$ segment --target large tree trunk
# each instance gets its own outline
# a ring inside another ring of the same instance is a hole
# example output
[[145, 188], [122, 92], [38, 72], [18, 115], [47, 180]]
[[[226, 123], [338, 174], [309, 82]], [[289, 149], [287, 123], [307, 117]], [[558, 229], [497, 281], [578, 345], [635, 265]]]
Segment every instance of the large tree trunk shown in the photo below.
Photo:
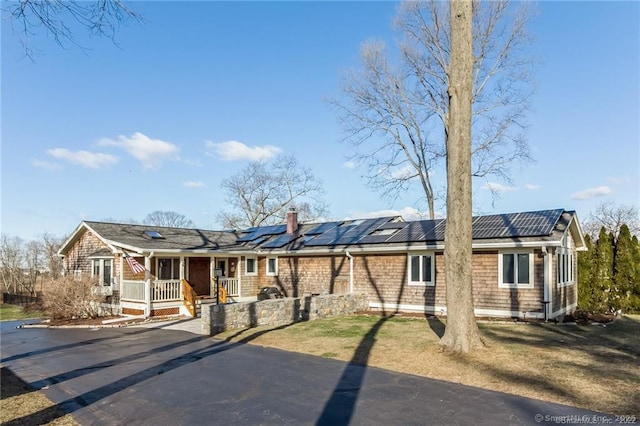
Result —
[[472, 288], [472, 202], [471, 179], [471, 134], [473, 69], [472, 30], [472, 0], [452, 0], [450, 13], [451, 41], [449, 72], [449, 114], [446, 132], [447, 170], [447, 220], [445, 234], [445, 268], [447, 311], [447, 320], [445, 332], [440, 343], [452, 351], [467, 352], [482, 345], [474, 314]]

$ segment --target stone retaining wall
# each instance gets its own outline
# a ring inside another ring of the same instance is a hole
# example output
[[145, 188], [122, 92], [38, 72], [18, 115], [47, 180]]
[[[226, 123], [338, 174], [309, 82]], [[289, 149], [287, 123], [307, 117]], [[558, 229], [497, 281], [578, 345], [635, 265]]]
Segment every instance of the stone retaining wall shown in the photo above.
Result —
[[309, 296], [301, 298], [294, 298], [272, 299], [256, 302], [215, 305], [203, 305], [201, 318], [203, 330], [203, 334], [214, 335], [226, 330], [247, 328], [265, 325], [277, 326], [290, 324], [296, 322], [351, 314], [358, 311], [362, 311], [368, 309], [368, 300], [364, 294], [334, 294], [321, 296]]

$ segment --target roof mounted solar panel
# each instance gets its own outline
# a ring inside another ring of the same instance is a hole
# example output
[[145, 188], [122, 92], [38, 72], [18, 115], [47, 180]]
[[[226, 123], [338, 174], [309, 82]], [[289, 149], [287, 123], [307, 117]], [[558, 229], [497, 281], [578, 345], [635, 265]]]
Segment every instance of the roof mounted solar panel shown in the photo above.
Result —
[[286, 230], [286, 225], [273, 225], [271, 226], [257, 227], [251, 228], [247, 231], [248, 233], [237, 240], [239, 242], [247, 242], [252, 241], [264, 236], [271, 235], [278, 235], [284, 233]]
[[376, 218], [354, 221], [356, 222], [347, 222], [329, 229], [304, 245], [309, 246], [318, 246], [327, 245], [331, 246], [340, 245], [349, 245], [357, 243], [366, 236], [381, 225], [389, 221], [390, 217]]
[[504, 236], [510, 237], [515, 236], [538, 236], [549, 235], [551, 234], [564, 210], [562, 209], [557, 209], [555, 210], [551, 210], [532, 212], [519, 213], [513, 220], [513, 222], [505, 231]]
[[322, 234], [325, 232], [342, 224], [344, 222], [326, 222], [328, 223], [323, 223], [310, 230], [306, 232], [305, 231], [305, 235], [317, 235]]
[[281, 235], [261, 246], [261, 248], [279, 248], [284, 246], [289, 243], [296, 238], [294, 237], [296, 236], [287, 234], [288, 235]]
[[387, 242], [409, 242], [432, 241], [444, 240], [444, 219], [439, 219], [437, 220], [426, 220], [411, 222], [404, 228], [387, 240]]
[[473, 220], [472, 227], [472, 235], [474, 239], [484, 239], [500, 237], [505, 231], [513, 219], [514, 215], [504, 214], [499, 214], [495, 215], [479, 216]]
[[268, 238], [266, 237], [261, 237], [252, 241], [251, 242], [252, 244], [257, 245], [263, 242]]
[[409, 222], [388, 222], [379, 226], [377, 229], [401, 229], [407, 226]]
[[564, 210], [561, 209], [531, 212], [517, 213], [482, 216], [474, 218], [473, 225], [473, 238], [478, 239], [528, 237], [550, 235]]

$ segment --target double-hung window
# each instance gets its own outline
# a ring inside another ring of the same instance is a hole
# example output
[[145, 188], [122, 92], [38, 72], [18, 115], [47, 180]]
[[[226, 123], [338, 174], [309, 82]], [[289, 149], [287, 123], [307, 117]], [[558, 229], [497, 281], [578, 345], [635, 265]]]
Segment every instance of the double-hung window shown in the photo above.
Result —
[[95, 258], [92, 261], [92, 277], [98, 279], [99, 284], [105, 286], [110, 286], [113, 278], [112, 271], [113, 259]]
[[249, 276], [253, 276], [257, 275], [257, 258], [253, 257], [246, 257], [245, 260], [245, 275]]
[[266, 275], [269, 276], [277, 276], [278, 274], [278, 258], [276, 257], [267, 257], [266, 262], [267, 267], [266, 268]]
[[534, 284], [534, 257], [533, 252], [527, 251], [514, 251], [510, 252], [503, 252], [499, 254], [499, 287], [510, 288], [533, 288]]
[[426, 285], [433, 286], [435, 281], [435, 259], [433, 253], [413, 253], [408, 255], [409, 285]]

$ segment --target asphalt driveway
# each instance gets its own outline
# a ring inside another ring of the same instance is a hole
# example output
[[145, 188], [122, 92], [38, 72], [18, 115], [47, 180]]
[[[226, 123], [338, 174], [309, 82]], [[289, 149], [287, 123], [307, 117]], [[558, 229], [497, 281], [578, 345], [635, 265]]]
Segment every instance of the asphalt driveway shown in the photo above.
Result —
[[517, 425], [574, 423], [566, 420], [595, 419], [596, 413], [530, 399], [322, 358], [292, 353], [241, 343], [233, 343], [180, 331], [151, 328], [73, 329], [15, 329], [13, 324], [2, 325], [1, 346], [2, 366], [7, 367], [31, 386], [43, 390], [46, 395], [83, 425], [190, 425], [196, 424], [305, 425], [309, 424], [334, 425]]

